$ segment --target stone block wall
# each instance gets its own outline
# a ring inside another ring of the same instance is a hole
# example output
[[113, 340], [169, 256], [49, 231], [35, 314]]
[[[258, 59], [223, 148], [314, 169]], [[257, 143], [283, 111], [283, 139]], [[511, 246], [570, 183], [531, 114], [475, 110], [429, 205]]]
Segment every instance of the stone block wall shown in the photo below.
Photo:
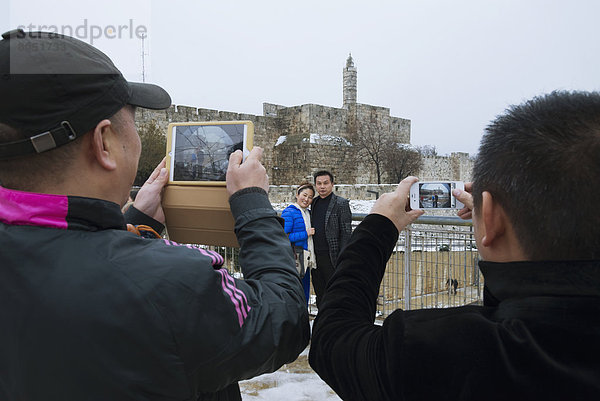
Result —
[[[393, 192], [397, 186], [396, 184], [383, 184], [379, 185], [375, 184], [357, 184], [353, 185], [345, 184], [334, 185], [334, 192], [335, 194], [351, 200], [375, 200], [377, 196], [373, 193], [367, 191], [378, 191], [380, 195], [389, 192]], [[295, 185], [271, 185], [269, 189], [269, 198], [272, 203], [288, 203], [295, 202], [295, 191], [297, 188], [297, 184]]]
[[138, 128], [146, 123], [153, 122], [166, 134], [169, 123], [176, 122], [207, 121], [252, 121], [254, 125], [254, 145], [262, 147], [265, 151], [263, 157], [263, 162], [269, 170], [273, 164], [272, 159], [272, 151], [273, 145], [277, 139], [279, 131], [278, 122], [273, 118], [248, 114], [207, 109], [173, 105], [165, 110], [151, 110], [138, 108], [136, 111], [136, 124]]
[[[250, 120], [254, 123], [254, 145], [264, 148], [263, 162], [273, 185], [295, 184], [312, 177], [313, 172], [324, 169], [331, 171], [336, 178], [336, 183], [345, 184], [367, 184], [376, 182], [375, 172], [373, 167], [356, 158], [356, 151], [347, 140], [353, 123], [374, 124], [388, 131], [389, 135], [399, 142], [410, 143], [410, 120], [389, 116], [389, 108], [359, 104], [355, 104], [347, 109], [311, 104], [289, 107], [267, 103], [263, 105], [264, 116], [173, 105], [168, 109], [159, 111], [143, 109], [136, 109], [136, 124], [140, 127], [153, 121], [165, 134], [170, 122]], [[457, 153], [447, 157], [431, 157], [424, 160], [424, 165], [420, 175], [420, 179], [470, 179], [472, 163], [467, 154]]]
[[306, 180], [312, 182], [312, 175], [319, 170], [328, 170], [334, 175], [335, 181], [340, 183], [357, 182], [361, 169], [357, 164], [350, 146], [340, 145], [320, 145], [311, 143], [300, 137], [293, 137], [282, 144], [277, 146], [277, 150], [274, 154], [272, 183], [278, 185], [282, 183], [299, 183]]
[[386, 131], [390, 137], [399, 143], [410, 144], [410, 120], [397, 117], [390, 116], [390, 112], [389, 108], [378, 106], [360, 104], [356, 104], [349, 108], [350, 113], [351, 129], [360, 129], [361, 126], [365, 128], [380, 129]]
[[286, 107], [274, 105], [269, 105], [268, 111], [270, 116], [279, 120], [281, 135], [299, 135], [303, 137], [307, 137], [311, 134], [328, 135], [338, 137], [347, 137], [348, 128], [347, 130], [348, 110], [329, 107], [313, 104], [306, 104], [300, 106]]
[[471, 181], [474, 159], [470, 157], [468, 153], [457, 152], [447, 156], [433, 156], [423, 158], [423, 165], [417, 176], [423, 181], [447, 180], [462, 181]]

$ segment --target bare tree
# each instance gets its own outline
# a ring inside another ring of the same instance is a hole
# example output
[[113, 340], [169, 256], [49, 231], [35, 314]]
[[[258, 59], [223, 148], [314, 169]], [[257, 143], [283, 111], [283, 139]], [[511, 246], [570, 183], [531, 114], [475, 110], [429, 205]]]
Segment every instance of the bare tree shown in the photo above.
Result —
[[141, 186], [150, 175], [161, 160], [165, 157], [166, 151], [166, 136], [158, 126], [155, 121], [151, 121], [141, 126], [138, 131], [139, 133], [142, 146], [142, 151], [138, 165], [138, 169], [134, 183], [134, 185]]
[[422, 156], [419, 150], [411, 148], [411, 147], [405, 144], [395, 143], [389, 142], [382, 156], [382, 165], [390, 180], [394, 183], [398, 183], [407, 176], [416, 174], [421, 169], [422, 163]]
[[350, 139], [356, 150], [356, 154], [357, 158], [373, 165], [374, 166], [378, 184], [381, 184], [381, 180], [383, 173], [383, 156], [386, 148], [389, 144], [389, 129], [384, 128], [374, 115], [369, 121], [360, 121], [354, 120], [350, 129], [351, 134]]

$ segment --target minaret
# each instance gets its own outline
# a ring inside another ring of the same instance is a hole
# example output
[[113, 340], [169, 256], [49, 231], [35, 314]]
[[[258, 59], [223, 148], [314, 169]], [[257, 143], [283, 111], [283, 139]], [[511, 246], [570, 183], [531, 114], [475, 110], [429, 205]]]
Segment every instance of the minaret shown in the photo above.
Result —
[[348, 108], [352, 104], [356, 104], [357, 96], [357, 71], [354, 65], [354, 63], [350, 52], [348, 59], [346, 62], [346, 66], [343, 71], [343, 107]]

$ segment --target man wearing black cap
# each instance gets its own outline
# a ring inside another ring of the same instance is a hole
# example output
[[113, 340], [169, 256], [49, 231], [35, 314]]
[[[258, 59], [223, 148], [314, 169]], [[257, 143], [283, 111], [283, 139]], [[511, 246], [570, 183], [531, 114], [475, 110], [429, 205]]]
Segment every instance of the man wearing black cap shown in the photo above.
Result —
[[240, 260], [246, 281], [229, 277], [220, 255], [198, 248], [144, 238], [127, 231], [125, 222], [148, 225], [161, 232], [164, 219], [159, 194], [168, 177], [162, 162], [140, 191], [125, 217], [120, 213], [136, 173], [141, 147], [134, 123], [135, 106], [161, 110], [170, 106], [170, 96], [159, 86], [127, 82], [106, 55], [82, 41], [52, 33], [27, 33], [17, 30], [3, 34], [0, 43], [0, 357], [0, 400], [118, 400], [122, 399], [241, 400], [237, 381], [277, 369], [284, 363], [292, 361], [307, 346], [309, 329], [302, 288], [288, 241], [267, 198], [268, 179], [260, 160], [263, 151], [256, 147], [242, 164], [241, 151], [232, 154], [226, 181], [240, 247]]

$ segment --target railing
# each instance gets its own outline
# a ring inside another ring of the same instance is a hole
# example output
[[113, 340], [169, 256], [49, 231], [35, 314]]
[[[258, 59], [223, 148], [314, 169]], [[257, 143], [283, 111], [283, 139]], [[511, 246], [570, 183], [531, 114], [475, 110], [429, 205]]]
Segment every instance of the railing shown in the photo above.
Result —
[[[479, 257], [475, 244], [471, 222], [462, 220], [457, 217], [421, 216], [416, 222], [402, 231], [394, 252], [388, 263], [379, 294], [377, 316], [385, 317], [400, 307], [405, 310], [414, 309], [451, 307], [482, 302], [483, 279], [477, 266]], [[234, 248], [216, 247], [212, 248], [225, 256], [225, 266], [235, 277], [242, 277], [238, 262], [238, 250]], [[354, 213], [353, 224], [362, 221], [366, 215]], [[316, 311], [316, 307], [311, 304], [311, 311]], [[314, 296], [311, 296], [311, 303], [314, 303]]]
[[399, 307], [405, 310], [414, 309], [450, 307], [482, 302], [483, 280], [477, 265], [479, 257], [474, 241], [471, 223], [458, 218], [444, 217], [427, 217], [420, 219], [401, 233], [396, 250], [388, 262], [385, 275], [381, 286], [379, 308], [381, 315], [386, 316]]

